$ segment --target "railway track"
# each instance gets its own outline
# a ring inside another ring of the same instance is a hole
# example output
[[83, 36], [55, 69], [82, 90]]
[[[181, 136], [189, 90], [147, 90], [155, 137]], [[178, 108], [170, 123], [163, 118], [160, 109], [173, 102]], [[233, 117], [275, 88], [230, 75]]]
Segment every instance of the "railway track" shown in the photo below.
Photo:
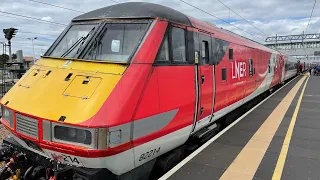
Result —
[[2, 142], [2, 140], [10, 134], [8, 130], [7, 132], [7, 130], [1, 123], [0, 126], [0, 142]]
[[[0, 125], [0, 141], [2, 144], [3, 139], [9, 135], [10, 134], [8, 130], [7, 132], [7, 130], [1, 123]], [[5, 167], [6, 166], [5, 162], [0, 162], [0, 172], [2, 172], [2, 171]]]

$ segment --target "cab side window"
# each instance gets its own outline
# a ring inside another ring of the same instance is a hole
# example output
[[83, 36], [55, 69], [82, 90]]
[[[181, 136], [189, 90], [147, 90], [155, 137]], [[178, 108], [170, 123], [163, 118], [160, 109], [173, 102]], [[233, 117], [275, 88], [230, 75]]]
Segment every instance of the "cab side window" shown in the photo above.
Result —
[[185, 29], [174, 27], [169, 27], [169, 31], [167, 31], [167, 32], [161, 46], [159, 50], [156, 58], [156, 62], [159, 64], [169, 64], [173, 63], [174, 64], [187, 63], [186, 52], [186, 33]]
[[156, 60], [158, 62], [168, 62], [170, 61], [169, 58], [170, 60], [169, 55], [169, 43], [168, 36], [166, 35], [161, 47], [158, 53]]
[[171, 38], [172, 46], [172, 57], [174, 62], [186, 62], [186, 49], [185, 34], [185, 30], [180, 28], [173, 27], [172, 30], [172, 40]]

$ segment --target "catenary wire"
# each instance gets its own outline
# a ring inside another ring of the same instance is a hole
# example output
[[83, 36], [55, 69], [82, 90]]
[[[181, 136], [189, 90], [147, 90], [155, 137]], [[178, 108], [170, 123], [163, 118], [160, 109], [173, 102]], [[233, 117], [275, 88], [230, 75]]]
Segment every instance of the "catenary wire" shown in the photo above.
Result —
[[316, 3], [316, 0], [314, 2], [314, 3], [311, 13], [308, 24], [307, 25], [305, 32], [306, 35], [308, 28], [308, 27], [310, 23], [313, 13]]
[[28, 16], [18, 14], [2, 11], [0, 11], [0, 13], [7, 14], [15, 16], [22, 17], [29, 19], [31, 19], [43, 22], [54, 24], [62, 26], [66, 26], [68, 25], [56, 22], [44, 20], [41, 19]]
[[240, 15], [225, 4], [219, 0], [218, 1], [231, 11], [247, 22], [249, 24], [262, 33], [266, 36], [268, 37], [268, 35], [263, 31], [251, 23], [251, 22], [244, 18]]
[[27, 0], [29, 1], [37, 3], [46, 5], [58, 8], [67, 10], [80, 13], [85, 13], [85, 12], [69, 8], [61, 6], [48, 3], [40, 1], [34, 0]]
[[246, 33], [251, 35], [252, 36], [257, 38], [263, 41], [263, 39], [259, 37], [252, 34], [253, 33], [248, 32], [237, 26], [235, 26], [235, 25], [228, 22], [208, 12], [189, 3], [183, 0], [179, 0], [182, 2], [190, 6], [203, 12], [222, 21], [242, 31]]

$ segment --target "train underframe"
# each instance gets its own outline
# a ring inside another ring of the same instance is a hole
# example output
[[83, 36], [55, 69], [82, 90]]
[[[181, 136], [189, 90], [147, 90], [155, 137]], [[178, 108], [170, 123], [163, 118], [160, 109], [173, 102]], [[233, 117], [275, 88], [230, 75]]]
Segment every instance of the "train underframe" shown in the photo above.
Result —
[[[156, 159], [150, 161], [131, 171], [120, 176], [118, 176], [106, 169], [99, 169], [97, 168], [93, 169], [73, 166], [62, 164], [51, 159], [38, 154], [27, 149], [22, 146], [12, 137], [6, 137], [0, 147], [0, 162], [5, 166], [1, 169], [0, 167], [0, 180], [12, 179], [31, 180], [95, 180], [102, 179], [115, 180], [120, 180], [149, 179], [151, 173], [155, 165]], [[164, 165], [168, 165], [165, 162]]]
[[92, 169], [76, 167], [72, 167], [67, 165], [64, 165], [26, 149], [16, 142], [13, 137], [8, 137], [4, 139], [2, 144], [0, 148], [0, 161], [5, 162], [5, 167], [1, 169], [0, 176], [0, 180], [4, 180], [10, 178], [16, 179], [33, 180], [67, 180], [72, 179], [83, 180], [104, 179], [106, 176], [112, 178], [116, 179], [116, 177], [109, 171], [105, 169]]

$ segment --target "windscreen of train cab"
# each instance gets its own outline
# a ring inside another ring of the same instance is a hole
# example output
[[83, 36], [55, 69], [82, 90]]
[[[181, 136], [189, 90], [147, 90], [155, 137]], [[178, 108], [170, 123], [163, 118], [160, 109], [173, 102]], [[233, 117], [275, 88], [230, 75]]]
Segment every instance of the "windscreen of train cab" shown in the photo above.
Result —
[[99, 41], [92, 46], [84, 58], [87, 59], [105, 61], [124, 62], [128, 62], [131, 55], [132, 55], [139, 44], [143, 37], [147, 28], [148, 24], [131, 23], [133, 24], [108, 24], [106, 29], [102, 37]]
[[65, 33], [63, 37], [58, 44], [57, 44], [49, 55], [49, 56], [56, 57], [62, 57], [75, 58], [84, 43], [88, 41], [97, 27], [97, 24], [76, 24], [71, 26], [67, 32]]
[[[76, 58], [80, 53], [82, 44], [86, 41], [90, 41], [90, 43], [88, 42], [89, 47], [83, 48], [85, 53], [80, 59], [95, 60], [100, 61], [117, 62], [124, 63], [129, 62], [130, 58], [134, 53], [146, 32], [149, 23], [107, 23], [105, 27], [101, 32], [97, 32], [98, 35], [90, 39], [91, 33], [94, 31], [95, 25], [76, 25], [72, 26], [56, 47], [49, 56]], [[70, 50], [71, 46], [73, 48]]]

